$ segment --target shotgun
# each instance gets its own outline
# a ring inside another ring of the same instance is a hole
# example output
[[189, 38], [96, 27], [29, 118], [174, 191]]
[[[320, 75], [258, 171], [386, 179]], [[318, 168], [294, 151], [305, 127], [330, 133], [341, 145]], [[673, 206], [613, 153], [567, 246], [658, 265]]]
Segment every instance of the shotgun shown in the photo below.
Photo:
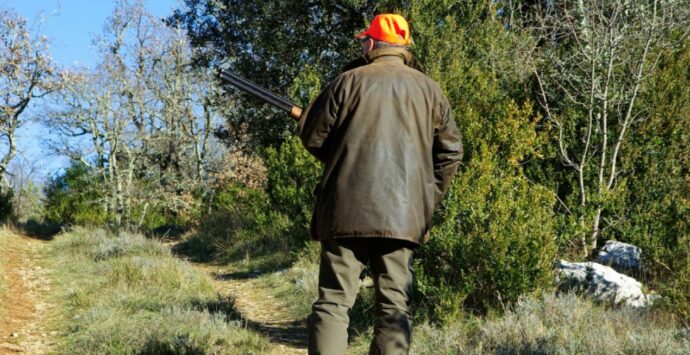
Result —
[[224, 81], [244, 91], [249, 93], [270, 104], [284, 111], [288, 112], [291, 118], [298, 121], [302, 112], [302, 108], [298, 107], [288, 100], [262, 87], [255, 83], [250, 81], [227, 70], [221, 69], [218, 76]]

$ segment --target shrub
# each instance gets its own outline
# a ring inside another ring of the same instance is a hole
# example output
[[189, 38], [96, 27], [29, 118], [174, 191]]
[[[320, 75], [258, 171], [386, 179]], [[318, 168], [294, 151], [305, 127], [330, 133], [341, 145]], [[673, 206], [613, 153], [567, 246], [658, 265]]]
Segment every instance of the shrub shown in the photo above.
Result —
[[25, 184], [18, 187], [13, 197], [13, 217], [15, 221], [23, 224], [33, 220], [35, 221], [42, 220], [43, 209], [42, 202], [43, 194], [40, 186], [32, 181], [30, 181]]
[[216, 191], [212, 200], [208, 201], [202, 210], [204, 214], [199, 217], [198, 233], [187, 239], [182, 248], [207, 260], [212, 255], [217, 259], [225, 262], [245, 260], [255, 267], [263, 269], [275, 269], [283, 267], [292, 262], [309, 238], [309, 226], [313, 201], [312, 191], [319, 177], [320, 171], [319, 163], [302, 148], [301, 143], [297, 137], [292, 137], [282, 144], [279, 149], [269, 148], [265, 150], [264, 158], [267, 169], [266, 190], [246, 187], [238, 183], [229, 183]]
[[672, 272], [665, 279], [660, 282], [660, 288], [662, 299], [662, 304], [668, 311], [673, 312], [679, 315], [685, 323], [686, 326], [690, 326], [690, 236], [686, 236], [680, 239], [680, 244], [676, 251], [670, 264], [672, 268]]
[[298, 137], [294, 136], [285, 141], [278, 150], [269, 147], [264, 155], [268, 174], [267, 179], [267, 193], [273, 207], [279, 212], [287, 216], [291, 224], [289, 232], [297, 241], [302, 242], [309, 240], [309, 228], [314, 200], [313, 192], [321, 175], [321, 164], [304, 149]]
[[3, 188], [5, 189], [0, 189], [0, 223], [4, 223], [8, 221], [8, 219], [12, 216], [13, 210], [13, 197], [14, 195], [12, 190], [8, 188]]
[[629, 308], [609, 309], [594, 304], [590, 301], [584, 300], [572, 294], [558, 296], [548, 295], [540, 297], [529, 297], [523, 298], [500, 318], [472, 318], [448, 324], [440, 328], [427, 324], [422, 324], [416, 328], [413, 351], [418, 353], [467, 354], [684, 354], [690, 352], [690, 339], [682, 335], [672, 322], [662, 315]]
[[489, 161], [477, 162], [472, 163], [454, 183], [440, 213], [443, 220], [432, 229], [430, 242], [421, 252], [417, 266], [417, 287], [422, 294], [421, 303], [431, 309], [431, 315], [443, 319], [450, 319], [462, 313], [463, 304], [475, 310], [485, 310], [491, 307], [502, 307], [516, 301], [520, 295], [547, 287], [551, 284], [551, 271], [555, 253], [554, 234], [552, 218], [553, 197], [542, 188], [529, 185], [527, 181], [518, 177], [497, 178], [481, 171], [491, 166]]
[[87, 166], [78, 162], [74, 162], [64, 172], [50, 179], [45, 188], [45, 217], [50, 222], [62, 224], [95, 225], [104, 225], [108, 217], [105, 211], [99, 204], [100, 196], [98, 180]]
[[462, 307], [483, 311], [493, 307], [504, 307], [517, 300], [520, 295], [550, 286], [552, 264], [556, 254], [554, 218], [555, 196], [542, 186], [530, 183], [522, 171], [522, 162], [528, 154], [536, 154], [535, 146], [538, 139], [534, 129], [536, 122], [531, 117], [531, 107], [527, 104], [520, 108], [510, 102], [494, 107], [497, 122], [488, 127], [472, 120], [465, 129], [467, 136], [489, 136], [485, 142], [478, 143], [469, 161], [456, 176], [436, 215], [430, 241], [419, 253], [417, 287], [422, 294], [421, 301], [432, 317], [439, 319], [452, 319], [462, 313]]
[[[269, 201], [267, 194], [260, 190], [243, 187], [235, 184], [231, 184], [217, 192], [213, 200], [207, 206], [208, 214], [200, 219], [197, 234], [187, 240], [185, 247], [195, 248], [197, 254], [213, 255], [217, 259], [223, 261], [239, 261], [245, 258], [250, 259], [268, 258], [264, 266], [273, 269], [281, 267], [294, 258], [291, 252], [299, 242], [289, 233], [290, 223], [286, 216], [275, 210]], [[262, 260], [256, 260], [260, 265]]]

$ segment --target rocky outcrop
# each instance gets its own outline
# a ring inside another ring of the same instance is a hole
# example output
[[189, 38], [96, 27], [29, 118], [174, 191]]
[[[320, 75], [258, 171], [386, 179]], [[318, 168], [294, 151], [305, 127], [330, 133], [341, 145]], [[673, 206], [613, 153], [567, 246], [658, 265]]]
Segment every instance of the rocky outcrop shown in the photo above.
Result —
[[634, 307], [643, 307], [647, 306], [653, 302], [654, 296], [645, 295], [642, 290], [642, 285], [636, 280], [630, 277], [617, 272], [610, 267], [593, 262], [579, 263], [572, 263], [562, 260], [555, 264], [556, 278], [557, 282], [561, 291], [581, 292], [599, 302], [604, 302], [616, 305], [622, 305]]
[[623, 272], [638, 272], [641, 267], [640, 257], [641, 249], [633, 245], [612, 240], [608, 240], [596, 257], [596, 262], [601, 264], [610, 266], [616, 270]]

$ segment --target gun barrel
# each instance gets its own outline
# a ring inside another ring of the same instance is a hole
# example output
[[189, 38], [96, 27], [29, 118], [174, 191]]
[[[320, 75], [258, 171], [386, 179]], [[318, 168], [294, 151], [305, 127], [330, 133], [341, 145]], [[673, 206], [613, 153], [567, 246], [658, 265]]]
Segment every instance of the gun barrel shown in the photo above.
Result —
[[290, 113], [290, 116], [298, 120], [299, 116], [295, 117], [295, 112], [301, 112], [301, 109], [288, 100], [268, 90], [249, 80], [235, 74], [227, 70], [221, 70], [219, 74], [220, 78], [236, 87], [257, 97], [282, 110]]

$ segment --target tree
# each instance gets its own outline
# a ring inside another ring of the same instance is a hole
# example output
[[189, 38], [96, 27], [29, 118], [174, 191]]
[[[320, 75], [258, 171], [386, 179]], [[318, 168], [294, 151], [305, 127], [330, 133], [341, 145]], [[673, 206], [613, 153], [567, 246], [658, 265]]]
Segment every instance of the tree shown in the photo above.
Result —
[[73, 73], [73, 82], [60, 98], [63, 108], [52, 113], [52, 124], [62, 134], [61, 139], [53, 144], [56, 150], [91, 167], [108, 189], [103, 192], [102, 209], [113, 218], [113, 225], [140, 227], [153, 211], [175, 218], [195, 208], [197, 201], [194, 194], [203, 193], [216, 168], [222, 168], [211, 160], [222, 160], [222, 154], [213, 154], [212, 131], [219, 118], [214, 100], [216, 88], [210, 72], [193, 68], [190, 47], [182, 29], [166, 27], [145, 11], [141, 1], [119, 1], [105, 28], [105, 33], [99, 42], [101, 49], [101, 62], [95, 70]]
[[[385, 11], [400, 11], [404, 6], [403, 1], [288, 1], [196, 0], [185, 0], [186, 8], [177, 11], [167, 20], [169, 24], [185, 26], [195, 52], [196, 64], [204, 68], [224, 66], [278, 93], [291, 93], [293, 100], [302, 105], [307, 104], [310, 97], [309, 90], [319, 91], [319, 87], [304, 88], [295, 83], [309, 76], [316, 76], [323, 82], [327, 82], [338, 74], [344, 64], [359, 55], [360, 48], [354, 37], [357, 32], [365, 27], [366, 23], [375, 13]], [[277, 148], [294, 131], [294, 125], [285, 115], [261, 106], [251, 97], [239, 95], [235, 88], [228, 88], [228, 93], [232, 94], [234, 107], [226, 114], [224, 134], [228, 145], [237, 146], [251, 150], [261, 146], [271, 146]], [[224, 105], [230, 105], [227, 94], [220, 103]]]
[[9, 164], [15, 156], [17, 147], [16, 136], [16, 131], [26, 120], [27, 109], [33, 100], [43, 97], [59, 88], [61, 80], [57, 70], [53, 67], [48, 51], [48, 39], [44, 36], [37, 36], [30, 33], [26, 20], [9, 10], [0, 9], [0, 145], [4, 150], [0, 153], [0, 192], [4, 193], [11, 187], [6, 175]]
[[616, 223], [616, 217], [605, 218], [604, 212], [621, 197], [624, 187], [620, 182], [623, 172], [620, 168], [624, 144], [638, 123], [648, 118], [648, 110], [638, 103], [639, 94], [645, 90], [663, 55], [676, 49], [686, 40], [690, 26], [690, 8], [687, 1], [657, 0], [652, 1], [613, 0], [546, 2], [531, 12], [528, 21], [537, 44], [533, 58], [533, 72], [536, 83], [537, 97], [548, 123], [555, 132], [554, 143], [561, 161], [575, 176], [576, 198], [566, 199], [567, 209], [575, 215], [582, 230], [579, 242], [580, 253], [587, 255], [596, 248], [603, 229]]
[[38, 173], [41, 167], [37, 162], [28, 159], [20, 155], [19, 157], [13, 160], [8, 168], [7, 174], [11, 185], [11, 188], [14, 193], [12, 204], [13, 210], [13, 216], [19, 223], [24, 223], [31, 219], [40, 220], [42, 216], [42, 201], [43, 195], [38, 180]]

